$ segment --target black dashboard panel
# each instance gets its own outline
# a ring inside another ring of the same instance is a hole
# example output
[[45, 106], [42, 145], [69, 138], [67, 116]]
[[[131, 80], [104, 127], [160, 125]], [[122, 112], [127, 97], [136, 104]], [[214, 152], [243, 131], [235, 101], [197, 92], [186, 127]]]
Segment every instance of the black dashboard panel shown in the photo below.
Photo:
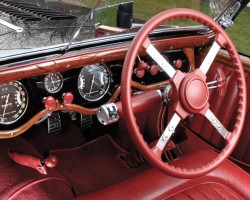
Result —
[[[102, 98], [98, 98], [93, 101], [83, 97], [83, 96], [79, 90], [79, 76], [81, 73], [82, 69], [87, 66], [84, 66], [70, 70], [60, 73], [62, 78], [63, 82], [60, 88], [55, 92], [50, 92], [46, 87], [45, 81], [48, 74], [41, 76], [24, 79], [20, 81], [26, 89], [29, 97], [29, 104], [26, 111], [21, 118], [12, 124], [5, 124], [0, 125], [1, 130], [15, 128], [26, 122], [33, 116], [44, 108], [44, 104], [43, 101], [45, 97], [51, 96], [60, 101], [62, 101], [64, 94], [68, 92], [72, 93], [74, 97], [73, 103], [88, 108], [96, 108], [107, 102], [111, 98], [115, 91], [120, 85], [121, 75], [123, 63], [123, 60], [113, 62], [107, 63], [98, 63], [101, 65], [106, 65], [109, 75], [109, 84], [107, 92], [100, 97]], [[168, 79], [168, 76], [163, 72], [159, 71], [155, 76], [150, 73], [150, 67], [156, 63], [148, 56], [146, 57], [142, 57], [137, 60], [135, 66], [135, 72], [137, 68], [139, 60], [142, 60], [149, 65], [148, 66], [144, 73], [144, 77], [140, 77], [135, 73], [133, 74], [133, 81], [145, 85], [147, 85], [163, 81]], [[174, 66], [177, 60], [181, 61], [181, 65], [180, 70], [185, 72], [189, 70], [189, 65], [186, 57], [182, 50], [177, 50], [173, 51], [169, 51], [164, 53], [164, 57], [168, 60], [170, 64]], [[85, 79], [90, 83], [84, 83], [90, 87], [93, 78], [90, 78], [90, 80]], [[84, 88], [87, 90], [91, 90], [91, 88]], [[59, 80], [52, 79], [54, 82]], [[89, 76], [93, 77], [93, 73]], [[116, 99], [119, 100], [119, 95]]]

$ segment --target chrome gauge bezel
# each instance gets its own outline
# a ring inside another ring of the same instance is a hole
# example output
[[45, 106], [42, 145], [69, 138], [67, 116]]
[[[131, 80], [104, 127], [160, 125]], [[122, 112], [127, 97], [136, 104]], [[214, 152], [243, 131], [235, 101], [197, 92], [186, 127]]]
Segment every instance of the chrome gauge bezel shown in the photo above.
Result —
[[[104, 63], [96, 63], [98, 64], [94, 64], [88, 65], [83, 67], [80, 72], [78, 78], [77, 87], [78, 85], [78, 90], [83, 99], [90, 102], [96, 102], [100, 100], [106, 95], [109, 90], [111, 82], [111, 74], [110, 70], [106, 64]], [[96, 98], [90, 98], [86, 97], [86, 93], [83, 93], [82, 89], [80, 87], [81, 83], [80, 79], [83, 78], [84, 75], [90, 75], [90, 72], [86, 71], [89, 69], [87, 68], [94, 67], [92, 66], [104, 69], [106, 72], [108, 77], [108, 81], [107, 86], [105, 89], [105, 91]], [[83, 74], [86, 73], [88, 74]]]
[[[53, 73], [49, 73], [44, 77], [43, 82], [44, 87], [47, 92], [53, 94], [58, 92], [62, 89], [64, 80], [62, 75], [58, 72], [51, 72]], [[54, 74], [55, 74], [59, 77], [61, 81], [60, 86], [56, 89], [54, 90], [50, 90], [47, 85], [49, 84], [47, 84], [49, 80], [49, 79], [48, 77]], [[47, 80], [45, 79], [48, 78]]]
[[[6, 86], [13, 86], [17, 88], [21, 95], [25, 97], [23, 97], [22, 98], [23, 101], [23, 98], [25, 98], [25, 106], [22, 108], [21, 106], [20, 108], [15, 114], [10, 117], [13, 118], [11, 121], [7, 121], [7, 122], [2, 119], [4, 118], [0, 116], [0, 124], [5, 125], [9, 125], [14, 123], [18, 121], [26, 112], [29, 102], [29, 97], [26, 89], [21, 82], [17, 81], [12, 81], [14, 82], [10, 82], [5, 84], [0, 85], [0, 88]], [[17, 117], [13, 117], [16, 115], [18, 114], [18, 116]], [[20, 112], [21, 107], [22, 109]], [[1, 97], [1, 92], [0, 95]]]

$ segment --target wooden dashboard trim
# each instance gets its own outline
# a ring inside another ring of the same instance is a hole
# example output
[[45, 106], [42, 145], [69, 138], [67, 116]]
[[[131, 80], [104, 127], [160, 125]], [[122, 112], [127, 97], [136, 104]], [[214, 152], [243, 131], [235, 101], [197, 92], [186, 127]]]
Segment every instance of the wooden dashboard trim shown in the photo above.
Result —
[[[217, 55], [216, 60], [218, 62], [225, 64], [230, 67], [234, 67], [228, 52], [226, 51], [227, 50], [221, 49]], [[249, 57], [240, 55], [240, 58], [244, 68], [245, 72], [250, 72], [250, 59]]]
[[[0, 69], [0, 84], [22, 79], [34, 77], [52, 72], [62, 72], [96, 63], [115, 61], [124, 59], [130, 44], [127, 42], [122, 45], [120, 44], [109, 47], [103, 47], [97, 50], [86, 50], [80, 53], [68, 56], [63, 56], [44, 61], [33, 62], [26, 64]], [[193, 60], [194, 55], [192, 50], [197, 47], [209, 44], [214, 39], [214, 35], [201, 35], [199, 36], [191, 36], [176, 38], [163, 39], [155, 41], [152, 41], [153, 45], [160, 51], [164, 51], [178, 49], [185, 49], [184, 53], [186, 52], [189, 61]], [[87, 115], [95, 115], [98, 108], [89, 109], [75, 104], [62, 104], [60, 101], [56, 100], [56, 106], [52, 109], [45, 108], [32, 117], [29, 121], [17, 128], [10, 130], [0, 131], [0, 138], [11, 138], [20, 135], [32, 126], [39, 120], [54, 111], [61, 110], [69, 110], [81, 113]], [[145, 91], [154, 90], [167, 85], [168, 81], [161, 82], [149, 85], [143, 85], [136, 82], [132, 82], [132, 87], [141, 91]], [[107, 103], [115, 102], [120, 94], [121, 86], [119, 86]], [[139, 55], [146, 55], [145, 51], [141, 51]], [[191, 65], [194, 65], [193, 61]]]
[[[17, 136], [23, 133], [36, 123], [38, 121], [47, 115], [54, 111], [57, 111], [68, 110], [84, 114], [85, 115], [95, 115], [98, 109], [99, 108], [91, 108], [93, 109], [83, 107], [75, 104], [64, 104], [62, 103], [58, 100], [56, 100], [56, 104], [54, 108], [48, 109], [50, 108], [45, 108], [32, 117], [32, 118], [25, 123], [19, 127], [11, 130], [5, 130], [0, 131], [0, 139], [7, 138], [12, 138]], [[170, 81], [165, 81], [157, 83], [148, 85], [143, 85], [139, 83], [136, 82], [132, 82], [132, 87], [142, 91], [146, 91], [155, 90], [163, 86], [165, 86], [170, 83], [168, 82]], [[115, 102], [115, 101], [120, 94], [121, 88], [121, 86], [119, 86], [114, 93], [107, 103]]]
[[[7, 83], [11, 81], [19, 80], [46, 74], [50, 72], [62, 72], [67, 71], [71, 69], [82, 67], [86, 65], [103, 62], [107, 62], [119, 60], [123, 60], [125, 56], [130, 44], [127, 43], [122, 45], [114, 45], [111, 47], [103, 47], [98, 50], [86, 50], [80, 53], [68, 56], [63, 56], [55, 58], [45, 61], [40, 61], [6, 68], [0, 69], [0, 84]], [[202, 35], [198, 36], [191, 36], [176, 38], [160, 39], [162, 40], [152, 41], [153, 45], [160, 51], [174, 50], [175, 49], [189, 48], [193, 47], [193, 48], [208, 44], [214, 39], [213, 35]], [[141, 51], [140, 54], [144, 55], [146, 51]]]

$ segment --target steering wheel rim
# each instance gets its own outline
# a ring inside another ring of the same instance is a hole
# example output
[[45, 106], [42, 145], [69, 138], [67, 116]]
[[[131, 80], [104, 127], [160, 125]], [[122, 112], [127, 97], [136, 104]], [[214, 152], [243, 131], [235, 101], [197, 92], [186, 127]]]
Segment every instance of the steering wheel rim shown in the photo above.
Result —
[[[150, 19], [138, 32], [131, 44], [127, 53], [123, 66], [121, 81], [121, 93], [122, 97], [121, 99], [123, 110], [123, 115], [131, 137], [133, 141], [146, 159], [154, 166], [166, 174], [180, 178], [193, 178], [205, 175], [213, 170], [231, 154], [239, 139], [243, 126], [246, 113], [246, 85], [244, 75], [244, 71], [237, 51], [233, 43], [225, 31], [211, 18], [202, 13], [194, 10], [181, 8], [173, 9], [162, 12]], [[227, 49], [234, 64], [236, 70], [239, 95], [237, 115], [236, 122], [233, 131], [226, 137], [227, 145], [215, 159], [206, 165], [201, 167], [197, 167], [193, 169], [179, 168], [162, 161], [160, 157], [157, 149], [150, 149], [147, 143], [145, 142], [137, 124], [132, 108], [131, 101], [131, 86], [133, 70], [136, 58], [142, 46], [146, 50], [150, 43], [150, 41], [147, 35], [162, 23], [177, 18], [185, 18], [197, 21], [207, 26], [216, 33], [216, 42], [221, 46], [225, 46]]]

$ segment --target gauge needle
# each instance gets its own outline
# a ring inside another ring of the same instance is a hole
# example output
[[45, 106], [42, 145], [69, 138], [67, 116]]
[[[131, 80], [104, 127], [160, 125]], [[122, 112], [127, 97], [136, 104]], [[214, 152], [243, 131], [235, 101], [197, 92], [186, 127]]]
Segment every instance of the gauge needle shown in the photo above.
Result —
[[3, 117], [4, 117], [8, 103], [9, 95], [9, 93], [6, 98], [5, 105], [4, 106], [4, 110], [2, 116]]
[[98, 86], [102, 86], [100, 84], [94, 81], [94, 83]]
[[94, 80], [95, 75], [93, 75], [92, 79], [91, 86], [90, 90], [88, 94], [90, 95], [92, 92], [92, 91]]
[[54, 89], [55, 87], [55, 85], [52, 77], [51, 75], [51, 80], [53, 87]]

